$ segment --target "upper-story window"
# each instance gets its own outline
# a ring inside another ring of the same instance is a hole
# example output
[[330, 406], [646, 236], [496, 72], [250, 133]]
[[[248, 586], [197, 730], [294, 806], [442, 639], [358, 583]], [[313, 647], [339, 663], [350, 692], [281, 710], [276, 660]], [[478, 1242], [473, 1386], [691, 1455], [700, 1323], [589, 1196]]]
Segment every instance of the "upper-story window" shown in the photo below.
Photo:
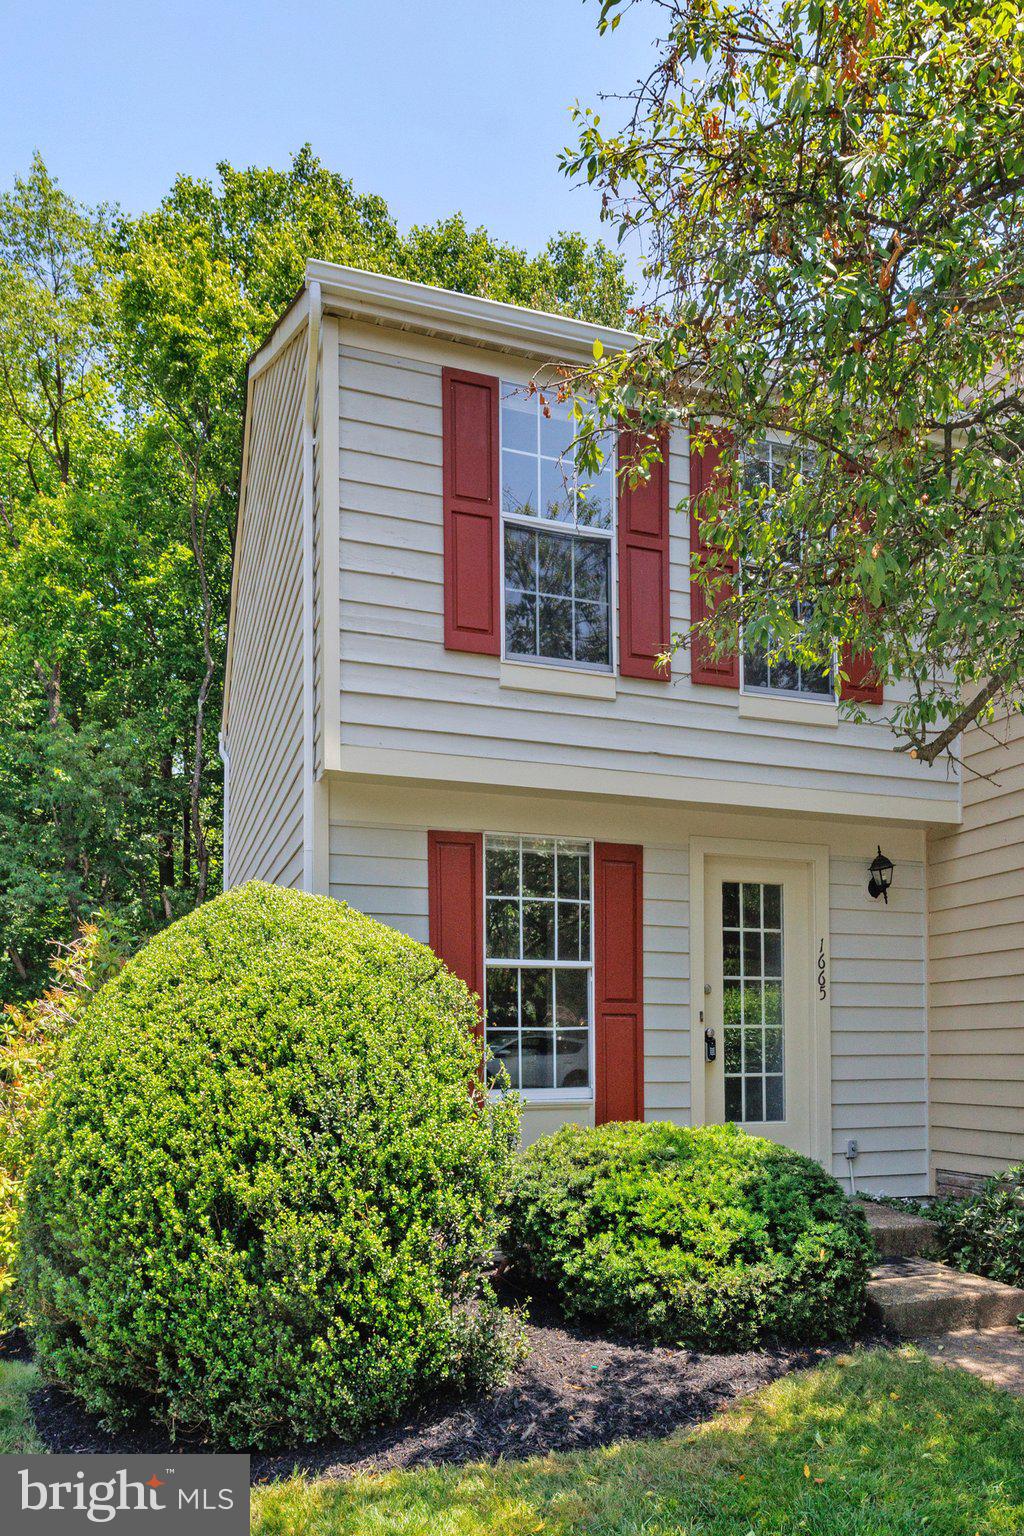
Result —
[[[783, 656], [771, 660], [769, 650], [744, 644], [742, 651], [743, 686], [745, 690], [765, 690], [832, 699], [835, 692], [834, 667], [825, 672], [820, 666], [804, 666]], [[791, 444], [765, 440], [748, 446], [743, 453], [743, 472], [745, 488], [754, 492], [763, 487], [780, 491], [792, 476], [798, 473], [805, 478], [815, 475], [814, 453]], [[807, 613], [807, 604], [794, 606], [794, 616], [802, 623]]]
[[530, 395], [520, 385], [501, 384], [501, 488], [504, 573], [504, 645], [506, 657], [608, 669], [612, 664], [612, 551], [615, 505], [614, 453], [608, 451], [602, 472], [585, 483], [576, 474], [572, 445], [576, 431], [568, 405], [546, 397], [547, 415], [537, 393]]

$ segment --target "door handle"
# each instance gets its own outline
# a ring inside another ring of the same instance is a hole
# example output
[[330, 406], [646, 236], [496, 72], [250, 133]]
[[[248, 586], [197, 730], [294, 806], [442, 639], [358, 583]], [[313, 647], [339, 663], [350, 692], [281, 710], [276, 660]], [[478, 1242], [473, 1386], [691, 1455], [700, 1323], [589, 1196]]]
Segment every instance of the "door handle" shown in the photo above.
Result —
[[709, 1027], [705, 1029], [704, 1037], [705, 1051], [705, 1058], [707, 1062], [715, 1062], [717, 1055], [717, 1046], [715, 1030]]

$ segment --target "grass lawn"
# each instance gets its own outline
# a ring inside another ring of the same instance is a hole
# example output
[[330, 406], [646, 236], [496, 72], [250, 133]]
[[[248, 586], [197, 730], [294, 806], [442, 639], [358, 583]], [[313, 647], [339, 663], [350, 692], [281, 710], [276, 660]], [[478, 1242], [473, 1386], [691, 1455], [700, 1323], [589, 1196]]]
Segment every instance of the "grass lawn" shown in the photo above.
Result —
[[33, 1453], [44, 1449], [34, 1432], [29, 1411], [28, 1396], [38, 1383], [38, 1376], [34, 1366], [25, 1362], [0, 1360], [0, 1454]]
[[255, 1492], [253, 1530], [259, 1536], [798, 1536], [1020, 1536], [1024, 1529], [1024, 1403], [910, 1352], [863, 1354], [780, 1380], [700, 1429], [673, 1440], [622, 1445], [605, 1451], [500, 1465], [417, 1471], [346, 1483], [295, 1481]]
[[[547, 1457], [523, 1463], [418, 1471], [345, 1482], [292, 1481], [254, 1491], [254, 1536], [799, 1536], [1019, 1536], [1024, 1529], [1024, 1405], [960, 1372], [940, 1369], [910, 1349], [858, 1355], [783, 1379], [696, 1431], [668, 1441], [629, 1444], [594, 1453]], [[26, 1429], [25, 1398], [34, 1378], [31, 1367], [0, 1363], [0, 1450], [32, 1449], [16, 1437]]]

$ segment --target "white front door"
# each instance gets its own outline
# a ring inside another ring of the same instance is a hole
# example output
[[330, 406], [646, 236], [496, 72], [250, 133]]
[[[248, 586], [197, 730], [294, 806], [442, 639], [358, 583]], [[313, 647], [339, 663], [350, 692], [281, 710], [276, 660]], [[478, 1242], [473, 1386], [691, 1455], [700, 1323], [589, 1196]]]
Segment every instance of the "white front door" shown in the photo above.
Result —
[[706, 858], [704, 869], [704, 960], [702, 1061], [695, 1069], [704, 1072], [704, 1118], [707, 1123], [734, 1122], [751, 1132], [812, 1155], [813, 1052], [812, 1048], [814, 956], [811, 870], [804, 863], [724, 856]]

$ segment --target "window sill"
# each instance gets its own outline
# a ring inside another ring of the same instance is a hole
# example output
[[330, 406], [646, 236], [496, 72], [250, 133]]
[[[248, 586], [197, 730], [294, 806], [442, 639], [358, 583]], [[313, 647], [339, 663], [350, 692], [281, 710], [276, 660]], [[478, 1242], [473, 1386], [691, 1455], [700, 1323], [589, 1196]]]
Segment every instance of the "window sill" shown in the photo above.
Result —
[[[582, 1091], [576, 1094], [552, 1090], [523, 1090], [511, 1089], [510, 1092], [516, 1093], [525, 1108], [534, 1109], [546, 1108], [551, 1109], [567, 1108], [584, 1109], [593, 1106], [595, 1101], [592, 1091]], [[492, 1101], [500, 1100], [502, 1096], [497, 1089], [488, 1089], [488, 1098]]]
[[834, 700], [796, 697], [789, 698], [778, 695], [747, 693], [741, 691], [739, 695], [739, 715], [744, 718], [775, 722], [790, 723], [836, 728], [838, 724], [838, 709]]
[[615, 674], [574, 668], [503, 660], [500, 664], [499, 683], [501, 687], [546, 694], [565, 695], [596, 699], [615, 699], [617, 689]]

